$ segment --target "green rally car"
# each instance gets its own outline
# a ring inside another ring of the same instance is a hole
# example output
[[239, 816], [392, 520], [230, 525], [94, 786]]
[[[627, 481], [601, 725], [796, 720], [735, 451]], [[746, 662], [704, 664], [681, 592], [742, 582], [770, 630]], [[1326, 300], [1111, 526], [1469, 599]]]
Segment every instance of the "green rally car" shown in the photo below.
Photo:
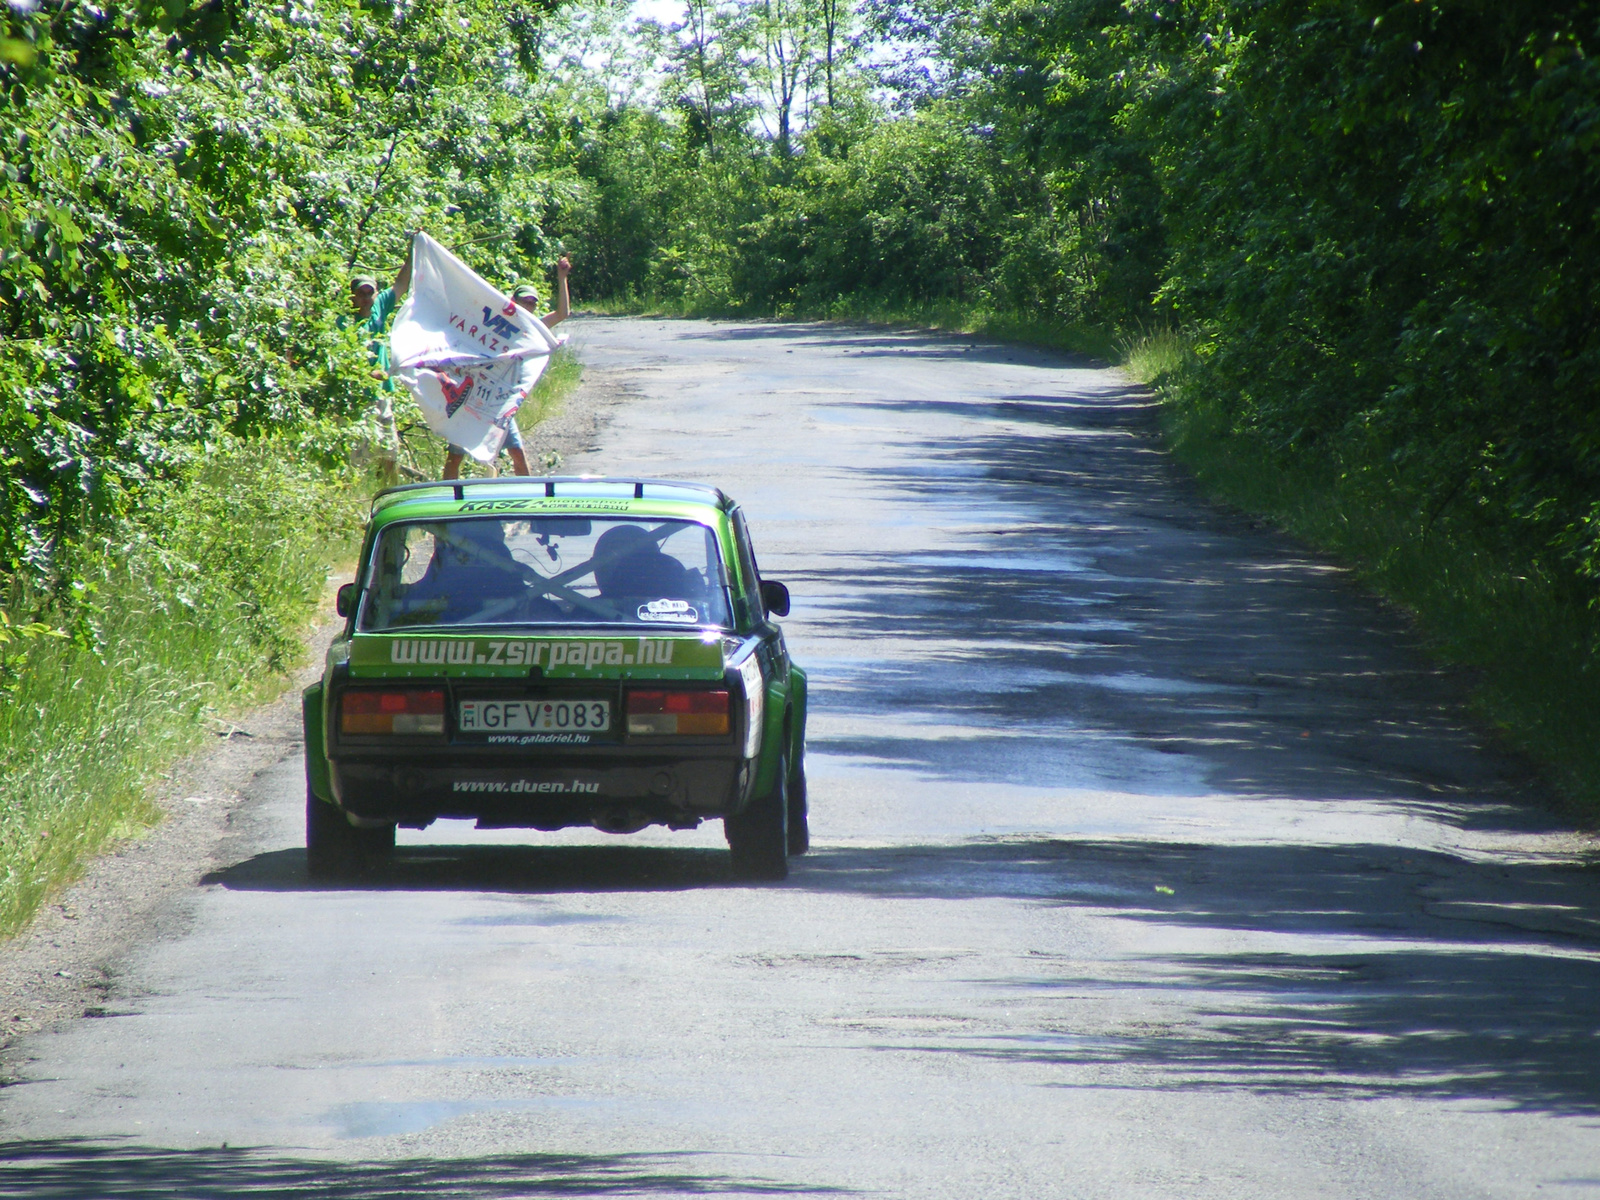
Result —
[[736, 875], [754, 879], [784, 879], [788, 857], [808, 849], [805, 763], [806, 676], [791, 663], [774, 617], [788, 615], [789, 595], [784, 584], [761, 580], [744, 515], [716, 488], [675, 481], [513, 477], [402, 485], [382, 491], [375, 499], [355, 582], [339, 588], [338, 611], [347, 624], [330, 649], [323, 679], [303, 693], [307, 777], [306, 856], [313, 876], [335, 877], [367, 870], [391, 854], [397, 825], [420, 828], [439, 818], [474, 818], [480, 828], [589, 826], [616, 834], [655, 824], [687, 830], [708, 819], [722, 819]]

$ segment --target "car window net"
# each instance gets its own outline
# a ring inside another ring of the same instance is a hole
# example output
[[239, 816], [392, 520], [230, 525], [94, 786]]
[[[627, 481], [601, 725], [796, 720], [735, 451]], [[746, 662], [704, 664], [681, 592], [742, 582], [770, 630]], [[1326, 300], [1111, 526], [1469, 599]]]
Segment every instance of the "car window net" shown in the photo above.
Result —
[[690, 521], [567, 517], [476, 517], [445, 521], [396, 523], [383, 529], [373, 554], [357, 628], [369, 632], [420, 626], [491, 625], [620, 625], [657, 628], [730, 628], [727, 580], [713, 530]]

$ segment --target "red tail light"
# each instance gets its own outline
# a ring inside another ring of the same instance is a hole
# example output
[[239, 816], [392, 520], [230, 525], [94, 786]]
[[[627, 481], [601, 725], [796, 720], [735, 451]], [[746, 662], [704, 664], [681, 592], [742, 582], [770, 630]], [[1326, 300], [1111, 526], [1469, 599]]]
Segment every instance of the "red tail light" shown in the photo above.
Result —
[[626, 698], [627, 730], [630, 735], [727, 735], [731, 730], [729, 693], [725, 690], [686, 690], [682, 691], [629, 691]]
[[393, 691], [351, 690], [343, 693], [340, 703], [340, 732], [353, 735], [402, 734], [442, 735], [445, 731], [444, 714], [445, 703], [443, 690], [406, 689]]

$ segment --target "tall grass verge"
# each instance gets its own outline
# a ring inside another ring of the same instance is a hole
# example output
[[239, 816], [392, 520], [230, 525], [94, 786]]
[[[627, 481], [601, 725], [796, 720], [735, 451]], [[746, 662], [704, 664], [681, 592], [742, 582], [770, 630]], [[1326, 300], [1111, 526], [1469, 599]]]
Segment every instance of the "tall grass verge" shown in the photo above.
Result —
[[1171, 328], [1154, 327], [1121, 334], [1114, 339], [1114, 360], [1136, 379], [1147, 384], [1173, 376], [1193, 354], [1194, 334]]
[[349, 553], [365, 514], [365, 481], [331, 475], [303, 459], [291, 443], [276, 441], [223, 446], [188, 477], [161, 489], [75, 566], [82, 597], [71, 604], [31, 605], [17, 596], [6, 625], [33, 633], [7, 642], [0, 725], [0, 936], [11, 936], [101, 848], [153, 822], [159, 814], [146, 792], [153, 775], [222, 726], [219, 715], [273, 696], [303, 655], [308, 620], [325, 588], [329, 558]]
[[537, 425], [559, 412], [565, 400], [580, 384], [583, 370], [581, 361], [569, 347], [563, 346], [551, 355], [551, 361], [535, 386], [519, 409], [516, 418], [519, 429], [525, 434], [532, 432]]

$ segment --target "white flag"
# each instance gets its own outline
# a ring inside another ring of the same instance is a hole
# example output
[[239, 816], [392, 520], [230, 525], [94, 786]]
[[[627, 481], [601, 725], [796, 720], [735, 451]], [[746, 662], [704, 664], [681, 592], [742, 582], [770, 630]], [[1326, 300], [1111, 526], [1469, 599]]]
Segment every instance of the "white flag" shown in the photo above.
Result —
[[463, 448], [477, 461], [488, 463], [496, 457], [505, 438], [506, 427], [548, 363], [551, 352], [562, 343], [538, 318], [514, 303], [427, 234], [418, 233], [413, 243], [411, 291], [396, 316], [390, 336], [392, 372], [415, 396], [432, 432]]

